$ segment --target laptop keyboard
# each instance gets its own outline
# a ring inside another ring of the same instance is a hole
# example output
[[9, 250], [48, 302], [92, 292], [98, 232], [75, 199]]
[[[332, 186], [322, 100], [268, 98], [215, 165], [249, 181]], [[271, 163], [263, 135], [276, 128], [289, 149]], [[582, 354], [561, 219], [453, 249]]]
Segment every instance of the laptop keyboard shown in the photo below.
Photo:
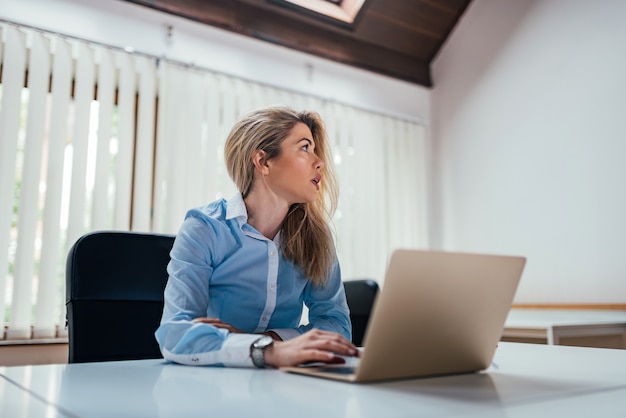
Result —
[[342, 374], [352, 374], [355, 372], [355, 368], [352, 366], [343, 366], [339, 367], [323, 367], [319, 369], [319, 371], [327, 373]]

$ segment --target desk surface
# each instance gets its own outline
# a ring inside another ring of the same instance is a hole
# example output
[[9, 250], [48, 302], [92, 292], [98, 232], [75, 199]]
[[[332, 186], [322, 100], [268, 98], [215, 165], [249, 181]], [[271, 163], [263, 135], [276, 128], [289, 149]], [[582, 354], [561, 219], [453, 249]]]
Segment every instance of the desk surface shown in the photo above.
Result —
[[295, 417], [299, 418], [455, 416], [472, 417], [581, 416], [626, 417], [626, 350], [617, 350], [510, 343], [500, 343], [492, 367], [483, 373], [361, 385], [329, 381], [271, 370], [237, 369], [181, 366], [154, 360], [62, 365], [21, 366], [0, 368], [0, 417], [40, 416], [53, 417], [192, 417], [196, 416], [233, 417]]

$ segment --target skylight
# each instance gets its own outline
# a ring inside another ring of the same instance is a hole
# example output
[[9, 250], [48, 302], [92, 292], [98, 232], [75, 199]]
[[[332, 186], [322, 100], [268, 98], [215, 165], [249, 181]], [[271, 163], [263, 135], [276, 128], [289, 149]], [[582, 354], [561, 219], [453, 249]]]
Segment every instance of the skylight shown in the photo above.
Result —
[[291, 5], [304, 9], [350, 26], [354, 23], [357, 16], [364, 4], [366, 0], [275, 0], [275, 2], [286, 6]]

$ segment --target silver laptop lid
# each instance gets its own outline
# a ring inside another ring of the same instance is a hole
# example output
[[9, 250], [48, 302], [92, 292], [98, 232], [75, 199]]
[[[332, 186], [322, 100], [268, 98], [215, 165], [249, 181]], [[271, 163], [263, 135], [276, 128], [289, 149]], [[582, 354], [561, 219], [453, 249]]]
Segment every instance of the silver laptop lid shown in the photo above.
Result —
[[385, 281], [376, 302], [364, 341], [365, 350], [357, 371], [356, 380], [363, 381], [462, 373], [483, 370], [490, 365], [510, 308], [526, 261], [525, 257], [412, 250], [396, 250], [391, 256]]

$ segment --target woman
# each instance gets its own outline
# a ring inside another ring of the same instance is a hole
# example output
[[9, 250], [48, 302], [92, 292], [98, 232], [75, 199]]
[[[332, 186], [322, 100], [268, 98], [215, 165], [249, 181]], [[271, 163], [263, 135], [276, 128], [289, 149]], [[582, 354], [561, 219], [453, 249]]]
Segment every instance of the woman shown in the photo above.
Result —
[[[162, 321], [155, 334], [165, 358], [182, 364], [272, 367], [290, 366], [308, 362], [342, 362], [340, 355], [355, 356], [359, 353], [350, 341], [351, 325], [331, 232], [327, 222], [336, 207], [337, 194], [331, 156], [323, 124], [318, 114], [310, 112], [295, 112], [286, 108], [268, 108], [250, 113], [234, 126], [225, 143], [225, 159], [228, 170], [240, 193], [228, 201], [223, 199], [189, 211], [172, 248]], [[309, 308], [309, 325], [300, 326], [303, 302]]]

